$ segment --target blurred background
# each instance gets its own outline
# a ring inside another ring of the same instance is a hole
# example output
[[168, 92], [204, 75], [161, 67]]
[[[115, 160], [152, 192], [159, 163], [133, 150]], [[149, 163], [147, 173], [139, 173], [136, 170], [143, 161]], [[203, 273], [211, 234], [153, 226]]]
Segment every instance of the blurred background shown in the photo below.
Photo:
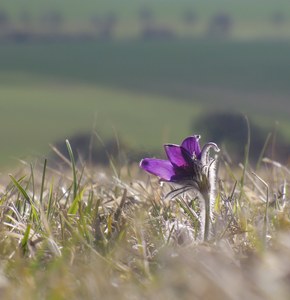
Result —
[[[118, 143], [123, 147], [131, 160], [137, 160], [140, 156], [156, 154], [162, 151], [162, 142], [179, 143], [186, 135], [201, 133], [203, 142], [212, 139], [222, 145], [232, 158], [242, 157], [247, 137], [247, 125], [243, 114], [250, 119], [252, 138], [252, 158], [258, 158], [270, 132], [279, 142], [276, 155], [278, 160], [285, 161], [289, 160], [290, 126], [290, 0], [95, 0], [0, 0], [0, 167], [10, 166], [28, 155], [40, 156], [51, 155], [50, 143], [62, 150], [66, 138], [70, 139], [72, 146], [92, 161], [106, 162], [105, 147], [114, 153]], [[88, 149], [94, 150], [93, 154], [88, 154]]]

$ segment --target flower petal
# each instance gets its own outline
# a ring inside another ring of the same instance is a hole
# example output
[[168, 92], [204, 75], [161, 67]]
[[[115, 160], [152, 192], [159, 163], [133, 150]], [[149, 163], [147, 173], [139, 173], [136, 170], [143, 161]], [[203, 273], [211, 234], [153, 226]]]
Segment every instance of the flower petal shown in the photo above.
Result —
[[165, 144], [164, 147], [168, 158], [171, 163], [175, 166], [180, 167], [184, 167], [189, 166], [190, 162], [190, 157], [188, 153], [186, 153], [185, 149], [181, 148], [179, 145], [171, 144]]
[[199, 143], [200, 136], [199, 135], [195, 135], [193, 136], [188, 137], [182, 142], [181, 147], [182, 147], [189, 152], [190, 156], [192, 157], [194, 156], [199, 157], [201, 152], [200, 146]]
[[174, 168], [170, 161], [166, 160], [157, 159], [151, 158], [146, 158], [140, 161], [140, 167], [144, 169], [146, 171], [159, 177], [163, 180], [168, 181], [172, 180], [171, 179], [175, 174]]

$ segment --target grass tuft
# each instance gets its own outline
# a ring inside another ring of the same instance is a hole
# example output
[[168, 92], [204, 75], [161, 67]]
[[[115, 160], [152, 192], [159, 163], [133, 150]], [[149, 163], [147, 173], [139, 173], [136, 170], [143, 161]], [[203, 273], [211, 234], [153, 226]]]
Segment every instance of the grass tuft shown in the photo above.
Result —
[[195, 197], [184, 191], [173, 192], [168, 184], [163, 184], [142, 174], [137, 165], [120, 167], [119, 170], [103, 169], [99, 166], [89, 170], [84, 166], [81, 172], [77, 168], [69, 141], [66, 145], [70, 155], [70, 168], [61, 172], [48, 168], [46, 159], [42, 164], [27, 164], [14, 175], [10, 175], [10, 183], [1, 186], [0, 195], [0, 291], [2, 299], [116, 299], [140, 298], [147, 299], [201, 299], [287, 299], [290, 291], [288, 281], [290, 269], [289, 259], [290, 253], [290, 216], [289, 189], [290, 173], [288, 167], [266, 158], [261, 159], [260, 166], [253, 171], [247, 162], [242, 169], [222, 161], [219, 168], [217, 196], [214, 214], [213, 234], [207, 242], [200, 242], [198, 238], [199, 229], [199, 212]]

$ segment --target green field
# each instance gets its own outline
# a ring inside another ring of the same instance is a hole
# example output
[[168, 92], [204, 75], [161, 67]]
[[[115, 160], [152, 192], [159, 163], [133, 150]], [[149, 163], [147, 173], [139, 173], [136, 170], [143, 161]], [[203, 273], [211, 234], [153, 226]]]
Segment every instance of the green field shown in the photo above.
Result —
[[0, 88], [1, 106], [0, 115], [1, 163], [6, 162], [8, 156], [17, 156], [23, 153], [47, 153], [48, 144], [70, 136], [75, 132], [90, 131], [96, 118], [97, 130], [105, 137], [114, 135], [114, 129], [123, 138], [134, 147], [153, 149], [166, 140], [179, 142], [179, 137], [191, 132], [191, 123], [201, 112], [209, 109], [234, 110], [242, 111], [259, 123], [270, 127], [278, 120], [284, 133], [289, 136], [289, 118], [290, 108], [288, 104], [290, 69], [290, 42], [241, 42], [197, 40], [193, 41], [181, 41], [138, 41], [80, 42], [36, 43], [20, 44], [8, 43], [0, 45]]
[[[112, 88], [128, 89], [143, 92], [147, 94], [160, 94], [177, 98], [191, 100], [199, 90], [206, 89], [218, 91], [217, 95], [223, 91], [230, 91], [234, 93], [265, 94], [281, 97], [290, 93], [289, 79], [290, 75], [290, 62], [289, 58], [290, 42], [274, 42], [270, 41], [252, 42], [219, 41], [205, 40], [155, 41], [138, 41], [80, 42], [36, 43], [20, 44], [7, 43], [0, 46], [0, 76], [2, 84], [27, 84], [36, 80], [26, 79], [23, 75], [30, 74], [38, 78], [53, 79], [60, 82], [78, 82]], [[256, 110], [266, 111], [273, 108], [267, 99]], [[212, 99], [208, 99], [208, 103], [212, 104]]]
[[[1, 87], [1, 117], [0, 122], [1, 130], [0, 137], [2, 146], [0, 163], [11, 163], [18, 155], [26, 154], [43, 155], [49, 151], [49, 144], [68, 138], [76, 133], [91, 132], [93, 126], [96, 122], [95, 129], [103, 139], [116, 134], [134, 148], [156, 149], [161, 142], [166, 142], [168, 138], [178, 142], [181, 134], [188, 134], [192, 118], [200, 111], [199, 106], [194, 104], [190, 106], [186, 103], [179, 103], [170, 99], [157, 96], [153, 97], [116, 90], [95, 87], [80, 84], [76, 85], [53, 82], [42, 84], [30, 84], [23, 86], [9, 86]], [[172, 122], [176, 117], [176, 112], [182, 116], [182, 121]]]

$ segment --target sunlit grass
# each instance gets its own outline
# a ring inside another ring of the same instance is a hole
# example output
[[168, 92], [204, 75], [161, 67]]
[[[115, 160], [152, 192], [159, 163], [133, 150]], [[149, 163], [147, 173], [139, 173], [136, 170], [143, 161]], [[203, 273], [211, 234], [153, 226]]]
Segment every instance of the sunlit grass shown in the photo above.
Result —
[[190, 212], [197, 209], [195, 202], [184, 193], [172, 199], [165, 198], [170, 189], [168, 184], [161, 185], [154, 179], [145, 177], [136, 165], [115, 164], [113, 169], [91, 168], [75, 164], [73, 150], [67, 140], [67, 145], [70, 156], [70, 166], [67, 170], [49, 169], [45, 160], [37, 164], [27, 164], [2, 179], [0, 199], [1, 236], [0, 243], [1, 270], [0, 277], [1, 296], [5, 299], [115, 299], [117, 294], [120, 299], [136, 298], [167, 299], [183, 298], [232, 299], [236, 298], [251, 299], [286, 299], [289, 292], [288, 284], [290, 243], [289, 236], [290, 225], [289, 216], [289, 186], [290, 172], [288, 168], [266, 158], [258, 169], [253, 169], [248, 165], [242, 166], [229, 165], [220, 156], [215, 213], [214, 233], [208, 242], [200, 242], [197, 237], [198, 229], [194, 215]]

